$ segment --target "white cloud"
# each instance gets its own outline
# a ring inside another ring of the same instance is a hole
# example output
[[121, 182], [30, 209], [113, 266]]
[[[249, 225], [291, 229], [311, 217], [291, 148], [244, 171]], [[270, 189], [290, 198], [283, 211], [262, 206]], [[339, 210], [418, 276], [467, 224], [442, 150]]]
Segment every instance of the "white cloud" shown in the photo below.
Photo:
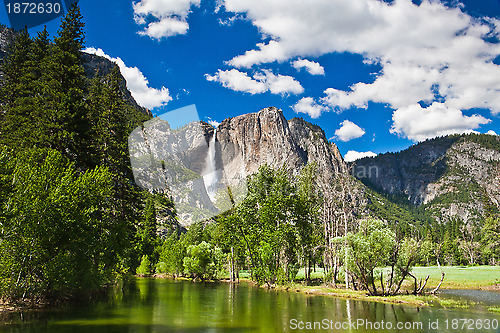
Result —
[[[473, 108], [487, 108], [494, 114], [500, 113], [500, 67], [492, 62], [500, 53], [500, 44], [489, 43], [484, 40], [485, 36], [500, 37], [500, 21], [495, 19], [479, 20], [471, 17], [457, 8], [446, 6], [440, 1], [423, 0], [420, 5], [413, 4], [411, 0], [395, 0], [391, 4], [378, 0], [312, 0], [308, 1], [296, 0], [225, 0], [225, 7], [227, 11], [245, 15], [269, 41], [257, 44], [255, 48], [235, 57], [228, 62], [231, 66], [248, 68], [265, 63], [290, 61], [296, 58], [317, 57], [325, 54], [347, 52], [362, 55], [366, 63], [378, 63], [382, 68], [372, 83], [354, 83], [347, 91], [333, 87], [325, 90], [325, 96], [321, 101], [331, 108], [342, 110], [353, 107], [367, 108], [369, 102], [383, 103], [396, 110], [406, 110], [421, 102], [428, 104], [440, 100], [448, 110], [467, 110]], [[442, 119], [444, 123], [436, 128], [436, 132], [425, 132], [425, 136], [439, 135], [442, 131], [472, 129], [485, 120], [477, 117], [458, 116], [454, 118]], [[395, 132], [400, 129], [406, 137], [419, 137], [420, 128], [414, 128], [408, 121], [409, 126], [394, 124]], [[438, 111], [419, 108], [419, 112], [426, 117]], [[402, 111], [396, 111], [393, 118], [398, 119]], [[416, 125], [421, 114], [414, 112], [413, 116], [417, 117]]]
[[265, 70], [256, 74], [251, 77], [246, 73], [235, 69], [227, 70], [223, 71], [219, 69], [217, 73], [213, 75], [205, 74], [207, 80], [221, 83], [225, 87], [235, 91], [245, 92], [252, 94], [259, 94], [269, 91], [273, 94], [301, 94], [305, 89], [293, 77], [281, 75], [274, 75], [271, 71]]
[[236, 57], [229, 61], [228, 62], [229, 65], [240, 68], [249, 68], [256, 64], [267, 63], [275, 61], [283, 61], [288, 59], [288, 57], [285, 53], [285, 51], [281, 44], [273, 40], [268, 43], [269, 44], [259, 43], [256, 45], [260, 50], [253, 50], [247, 51], [244, 55]]
[[313, 98], [309, 97], [305, 97], [301, 99], [296, 103], [296, 104], [292, 106], [292, 109], [297, 113], [303, 113], [307, 114], [312, 118], [318, 118], [322, 113], [329, 110], [326, 106], [319, 104], [316, 103]]
[[400, 135], [416, 141], [420, 141], [437, 136], [459, 133], [468, 133], [481, 125], [489, 123], [491, 121], [479, 115], [466, 116], [460, 110], [447, 107], [445, 104], [436, 102], [424, 109], [418, 104], [413, 105], [396, 110], [393, 114], [393, 126], [389, 132]]
[[165, 86], [160, 89], [157, 89], [149, 87], [149, 83], [147, 79], [137, 67], [127, 67], [121, 58], [113, 58], [106, 54], [102, 49], [90, 47], [84, 50], [84, 52], [97, 55], [113, 61], [119, 66], [120, 70], [126, 81], [127, 87], [138, 104], [147, 108], [153, 108], [163, 106], [172, 100], [169, 91]]
[[350, 141], [350, 140], [358, 138], [364, 135], [365, 131], [360, 127], [352, 122], [348, 120], [344, 120], [341, 124], [341, 128], [337, 129], [335, 132], [335, 137], [344, 142]]
[[304, 90], [300, 83], [290, 76], [278, 75], [273, 74], [271, 71], [265, 70], [264, 69], [263, 73], [259, 73], [254, 76], [255, 79], [265, 82], [268, 87], [269, 91], [273, 94], [301, 94]]
[[495, 131], [491, 130], [490, 130], [485, 134], [491, 135], [495, 135], [496, 137], [497, 133]]
[[378, 155], [373, 152], [369, 151], [365, 152], [360, 152], [349, 150], [344, 157], [344, 160], [347, 162], [352, 162], [359, 159], [366, 157], [374, 157]]
[[325, 75], [324, 69], [319, 63], [305, 59], [299, 59], [295, 61], [292, 64], [295, 69], [299, 70], [303, 68], [304, 68], [312, 75]]
[[187, 18], [190, 12], [192, 6], [199, 6], [201, 0], [141, 0], [133, 3], [134, 19], [137, 24], [146, 26], [139, 34], [148, 36], [157, 40], [180, 34], [186, 34], [189, 28], [189, 24], [187, 22]]
[[205, 74], [206, 79], [209, 81], [213, 81], [221, 83], [225, 87], [230, 89], [236, 91], [244, 92], [252, 94], [258, 94], [266, 92], [269, 88], [263, 82], [252, 79], [254, 78], [249, 77], [247, 73], [241, 72], [235, 69], [223, 71], [220, 70], [213, 76]]

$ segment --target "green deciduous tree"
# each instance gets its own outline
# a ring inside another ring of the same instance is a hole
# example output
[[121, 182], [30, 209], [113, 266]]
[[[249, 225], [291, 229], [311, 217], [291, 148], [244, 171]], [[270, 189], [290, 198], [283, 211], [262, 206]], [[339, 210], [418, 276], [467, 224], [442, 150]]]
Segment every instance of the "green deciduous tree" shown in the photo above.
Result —
[[237, 227], [244, 241], [252, 263], [252, 275], [260, 283], [273, 284], [277, 282], [281, 283], [291, 280], [295, 277], [297, 263], [295, 250], [296, 246], [296, 227], [292, 225], [294, 210], [294, 202], [295, 188], [291, 183], [284, 168], [275, 170], [266, 165], [260, 167], [258, 172], [251, 177], [248, 183], [248, 193], [246, 198], [235, 210]]
[[156, 266], [156, 272], [160, 274], [171, 274], [173, 277], [177, 277], [183, 274], [184, 270], [183, 261], [186, 254], [186, 248], [182, 239], [174, 232], [164, 241], [161, 247], [158, 263]]
[[305, 269], [305, 279], [309, 282], [311, 278], [311, 268], [320, 253], [321, 246], [324, 242], [324, 238], [322, 230], [320, 226], [320, 212], [321, 202], [317, 188], [316, 180], [317, 178], [317, 168], [316, 164], [310, 163], [303, 168], [297, 180], [296, 193], [294, 197], [294, 211], [293, 215], [297, 236], [297, 249], [298, 255], [302, 262]]
[[218, 278], [223, 270], [223, 265], [225, 261], [225, 257], [219, 247], [215, 247], [204, 241], [203, 241], [197, 245], [190, 245], [187, 249], [186, 256], [183, 260], [184, 269], [186, 273], [194, 278], [198, 278], [202, 280]]
[[75, 171], [74, 165], [58, 152], [53, 150], [35, 149], [15, 153], [3, 148], [1, 154], [2, 192], [8, 193], [8, 197], [3, 196], [2, 205], [0, 244], [0, 270], [2, 285], [2, 294], [7, 295], [14, 299], [82, 291], [96, 288], [113, 277], [113, 273], [117, 264], [117, 254], [121, 250], [112, 247], [115, 243], [112, 239], [118, 228], [106, 215], [109, 208], [107, 204], [111, 194], [111, 174], [104, 168], [100, 167], [80, 174]]
[[136, 270], [136, 274], [142, 276], [149, 276], [151, 273], [151, 263], [148, 255], [143, 255], [139, 266]]
[[[357, 280], [362, 289], [367, 290], [370, 295], [393, 295], [398, 292], [404, 279], [411, 274], [411, 270], [417, 258], [418, 247], [416, 241], [410, 238], [397, 242], [396, 234], [380, 220], [367, 219], [360, 221], [358, 232], [349, 232], [345, 237], [344, 255], [346, 256], [349, 273]], [[387, 284], [384, 284], [383, 277], [383, 272], [378, 270], [387, 266], [391, 267], [390, 268]], [[380, 287], [377, 286], [375, 281], [380, 278]]]

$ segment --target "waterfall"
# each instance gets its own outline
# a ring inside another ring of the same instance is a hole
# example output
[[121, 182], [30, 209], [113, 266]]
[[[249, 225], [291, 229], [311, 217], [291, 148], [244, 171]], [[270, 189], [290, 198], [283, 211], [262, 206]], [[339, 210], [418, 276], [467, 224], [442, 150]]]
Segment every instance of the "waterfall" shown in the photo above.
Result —
[[219, 177], [219, 173], [216, 168], [216, 150], [215, 146], [216, 132], [216, 128], [212, 137], [209, 143], [209, 147], [205, 161], [205, 165], [204, 169], [202, 173], [203, 175], [203, 179], [206, 191], [212, 202], [214, 202], [215, 198], [218, 188]]

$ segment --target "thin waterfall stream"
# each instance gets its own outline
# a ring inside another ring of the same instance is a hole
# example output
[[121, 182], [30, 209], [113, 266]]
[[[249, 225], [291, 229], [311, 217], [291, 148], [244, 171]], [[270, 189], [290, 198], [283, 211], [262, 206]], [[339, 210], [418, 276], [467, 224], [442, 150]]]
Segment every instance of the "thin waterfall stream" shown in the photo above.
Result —
[[202, 173], [203, 175], [203, 179], [206, 191], [211, 201], [214, 202], [218, 187], [219, 179], [220, 181], [219, 173], [216, 166], [216, 128], [212, 137], [210, 140], [207, 155], [205, 161], [205, 166]]

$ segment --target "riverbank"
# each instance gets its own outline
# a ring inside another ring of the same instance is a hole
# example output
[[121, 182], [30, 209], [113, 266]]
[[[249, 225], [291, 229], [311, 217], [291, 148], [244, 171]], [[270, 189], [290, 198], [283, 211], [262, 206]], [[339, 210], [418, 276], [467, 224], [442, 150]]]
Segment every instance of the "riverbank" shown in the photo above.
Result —
[[[441, 279], [441, 272], [445, 272], [445, 278], [439, 289], [456, 289], [477, 290], [500, 291], [500, 266], [432, 266], [428, 267], [414, 267], [413, 272], [418, 279], [424, 280], [428, 274], [429, 278], [425, 289], [433, 289], [438, 285]], [[386, 303], [389, 304], [406, 304], [416, 306], [432, 306], [448, 308], [469, 308], [477, 303], [453, 300], [442, 296], [428, 295], [419, 296], [402, 294], [393, 296], [370, 296], [366, 291], [357, 291], [339, 288], [335, 288], [324, 285], [312, 286], [308, 286], [298, 283], [294, 283], [286, 286], [276, 286], [275, 289], [280, 290], [292, 291], [312, 295], [321, 295], [347, 299]], [[403, 290], [413, 290], [413, 279], [407, 279], [403, 285]], [[320, 279], [324, 276], [322, 269], [317, 269], [311, 276], [315, 279]], [[299, 279], [304, 276], [302, 269], [298, 274]], [[491, 311], [498, 312], [497, 307], [493, 307]], [[252, 282], [247, 279], [241, 279], [247, 281]]]
[[123, 285], [124, 281], [122, 281], [116, 284], [110, 284], [104, 285], [99, 289], [84, 291], [77, 291], [72, 293], [52, 295], [40, 296], [35, 298], [19, 300], [12, 302], [7, 301], [4, 299], [0, 299], [0, 314], [5, 314], [24, 311], [34, 311], [43, 310], [49, 308], [56, 308], [63, 305], [75, 303], [75, 304], [88, 302], [92, 300], [101, 298], [101, 297], [106, 296], [110, 289]]
[[[428, 267], [413, 267], [413, 274], [419, 279], [425, 280], [428, 275], [429, 277], [426, 288], [431, 289], [435, 288], [439, 283], [441, 279], [441, 273], [445, 272], [445, 278], [439, 289], [456, 289], [477, 290], [500, 291], [500, 266], [432, 266]], [[370, 296], [366, 292], [332, 288], [325, 286], [306, 286], [298, 284], [288, 287], [292, 290], [308, 294], [325, 295], [342, 298], [394, 304], [408, 304], [416, 306], [434, 306], [448, 308], [468, 308], [476, 304], [473, 302], [467, 302], [450, 299], [442, 296], [426, 295], [418, 296], [414, 295], [376, 296]], [[412, 290], [414, 281], [408, 278], [403, 285], [403, 289]], [[313, 277], [321, 277], [323, 272], [319, 271]], [[490, 311], [498, 312], [498, 307], [492, 307]]]
[[[419, 279], [425, 280], [426, 276], [429, 275], [429, 279], [426, 288], [433, 288], [437, 286], [441, 279], [441, 272], [445, 272], [445, 278], [439, 289], [456, 289], [487, 290], [500, 291], [500, 266], [428, 266], [426, 267], [414, 267], [412, 271], [415, 276]], [[311, 275], [312, 279], [324, 279], [323, 270], [318, 268]], [[410, 290], [413, 285], [413, 279], [409, 278], [405, 284]], [[299, 280], [304, 280], [304, 271], [302, 268], [297, 275]], [[388, 268], [386, 268], [386, 277], [389, 275]]]
[[317, 295], [328, 296], [347, 299], [362, 301], [379, 302], [389, 304], [404, 304], [413, 305], [418, 307], [423, 306], [431, 306], [427, 296], [404, 295], [386, 296], [371, 296], [367, 293], [363, 291], [358, 291], [347, 289], [334, 288], [322, 285], [318, 286], [307, 286], [298, 284], [294, 284], [290, 286], [277, 287], [276, 289], [279, 290], [291, 291], [311, 295]]
[[39, 300], [35, 301], [25, 302], [9, 303], [0, 300], [0, 315], [5, 314], [27, 310], [33, 310], [33, 311], [42, 309], [47, 307], [51, 305], [51, 304], [47, 302], [43, 302]]
[[[450, 298], [439, 293], [436, 295], [423, 295], [401, 294], [390, 296], [372, 296], [364, 291], [357, 291], [348, 289], [334, 288], [325, 285], [313, 286], [307, 286], [299, 284], [294, 284], [287, 286], [280, 286], [273, 288], [277, 290], [301, 293], [309, 295], [316, 295], [333, 297], [358, 301], [363, 301], [390, 304], [404, 304], [417, 307], [432, 307], [445, 308], [449, 309], [454, 308], [467, 309], [481, 304], [478, 302]], [[500, 306], [484, 306], [490, 311], [500, 313]]]

